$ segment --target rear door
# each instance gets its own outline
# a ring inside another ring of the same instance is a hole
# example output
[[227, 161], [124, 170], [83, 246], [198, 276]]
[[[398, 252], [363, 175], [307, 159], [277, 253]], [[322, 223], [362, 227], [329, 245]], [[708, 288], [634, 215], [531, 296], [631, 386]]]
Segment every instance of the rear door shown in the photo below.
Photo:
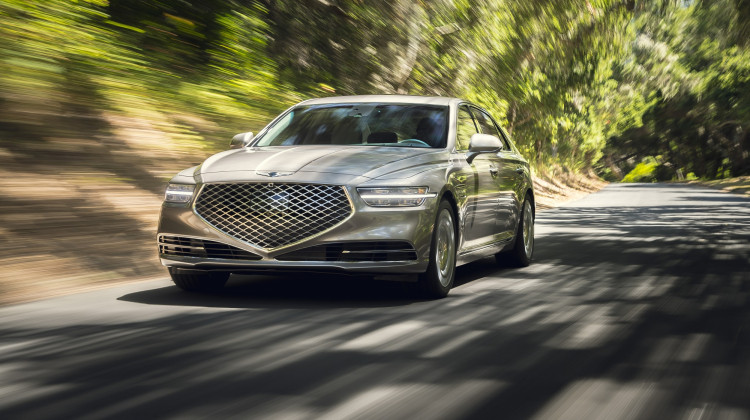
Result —
[[516, 149], [511, 146], [511, 142], [506, 132], [497, 124], [495, 124], [501, 136], [501, 139], [505, 146], [499, 155], [503, 162], [508, 168], [514, 170], [509, 175], [513, 177], [512, 187], [513, 195], [513, 206], [511, 210], [512, 214], [511, 218], [512, 232], [516, 232], [516, 226], [520, 218], [521, 209], [527, 188], [526, 177], [530, 177], [528, 164], [524, 158], [520, 155]]

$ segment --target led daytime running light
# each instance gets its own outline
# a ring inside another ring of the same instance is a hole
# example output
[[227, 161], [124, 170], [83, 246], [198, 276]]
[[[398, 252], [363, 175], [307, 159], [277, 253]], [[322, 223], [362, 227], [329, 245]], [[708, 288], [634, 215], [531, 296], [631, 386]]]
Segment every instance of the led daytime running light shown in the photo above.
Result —
[[422, 205], [426, 199], [435, 197], [437, 193], [429, 193], [427, 187], [389, 187], [387, 188], [379, 187], [373, 188], [358, 188], [359, 195], [369, 206], [378, 207], [416, 207]]
[[195, 185], [185, 184], [173, 184], [171, 183], [167, 185], [165, 193], [165, 202], [176, 203], [188, 203], [192, 198], [195, 189]]

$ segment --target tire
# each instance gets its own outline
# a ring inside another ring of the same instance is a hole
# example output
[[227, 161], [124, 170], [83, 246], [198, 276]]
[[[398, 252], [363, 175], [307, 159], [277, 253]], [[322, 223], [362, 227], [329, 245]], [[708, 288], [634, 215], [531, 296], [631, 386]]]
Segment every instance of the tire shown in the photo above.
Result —
[[452, 207], [448, 201], [442, 200], [438, 208], [431, 243], [429, 264], [425, 273], [421, 274], [418, 283], [420, 295], [427, 298], [436, 299], [445, 297], [449, 292], [455, 279], [456, 263], [456, 230], [455, 215]]
[[519, 220], [513, 248], [510, 250], [499, 253], [495, 255], [498, 264], [504, 265], [509, 264], [516, 267], [525, 267], [529, 266], [533, 256], [534, 244], [534, 215], [532, 210], [531, 201], [528, 196], [524, 200]]
[[199, 271], [177, 270], [170, 268], [169, 271], [171, 277], [176, 286], [186, 291], [193, 292], [216, 292], [221, 290], [229, 279], [230, 273], [226, 272], [203, 272]]

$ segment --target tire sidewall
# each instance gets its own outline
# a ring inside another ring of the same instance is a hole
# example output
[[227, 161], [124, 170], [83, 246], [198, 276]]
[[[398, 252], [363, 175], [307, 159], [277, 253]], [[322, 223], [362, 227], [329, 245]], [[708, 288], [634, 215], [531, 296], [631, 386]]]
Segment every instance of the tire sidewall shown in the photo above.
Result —
[[[534, 231], [532, 227], [530, 233], [532, 235], [531, 244], [531, 252], [527, 252], [524, 240], [524, 233], [526, 225], [525, 217], [526, 211], [526, 207], [532, 205], [527, 195], [524, 200], [521, 210], [515, 247], [519, 262], [524, 266], [528, 266], [533, 258], [534, 248], [534, 242], [533, 237]], [[534, 222], [533, 212], [531, 209], [531, 221], [533, 227]]]
[[[450, 203], [446, 200], [442, 200], [438, 207], [435, 217], [431, 241], [430, 254], [430, 258], [427, 270], [421, 277], [420, 282], [424, 293], [431, 297], [442, 297], [446, 296], [454, 284], [456, 268], [457, 238], [455, 213]], [[437, 247], [439, 226], [441, 216], [445, 210], [450, 216], [453, 227], [453, 246], [452, 251], [454, 254], [451, 259], [452, 263], [450, 274], [450, 278], [445, 286], [440, 281], [441, 274], [438, 260], [439, 256]]]

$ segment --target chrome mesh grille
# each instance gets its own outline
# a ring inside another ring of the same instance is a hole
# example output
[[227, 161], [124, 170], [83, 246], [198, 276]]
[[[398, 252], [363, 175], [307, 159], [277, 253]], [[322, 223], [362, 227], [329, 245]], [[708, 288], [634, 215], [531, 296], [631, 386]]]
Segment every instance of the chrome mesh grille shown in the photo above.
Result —
[[195, 208], [198, 215], [222, 232], [259, 248], [273, 249], [292, 244], [327, 230], [348, 218], [352, 210], [344, 188], [339, 186], [307, 184], [247, 183], [205, 185], [196, 201]]

